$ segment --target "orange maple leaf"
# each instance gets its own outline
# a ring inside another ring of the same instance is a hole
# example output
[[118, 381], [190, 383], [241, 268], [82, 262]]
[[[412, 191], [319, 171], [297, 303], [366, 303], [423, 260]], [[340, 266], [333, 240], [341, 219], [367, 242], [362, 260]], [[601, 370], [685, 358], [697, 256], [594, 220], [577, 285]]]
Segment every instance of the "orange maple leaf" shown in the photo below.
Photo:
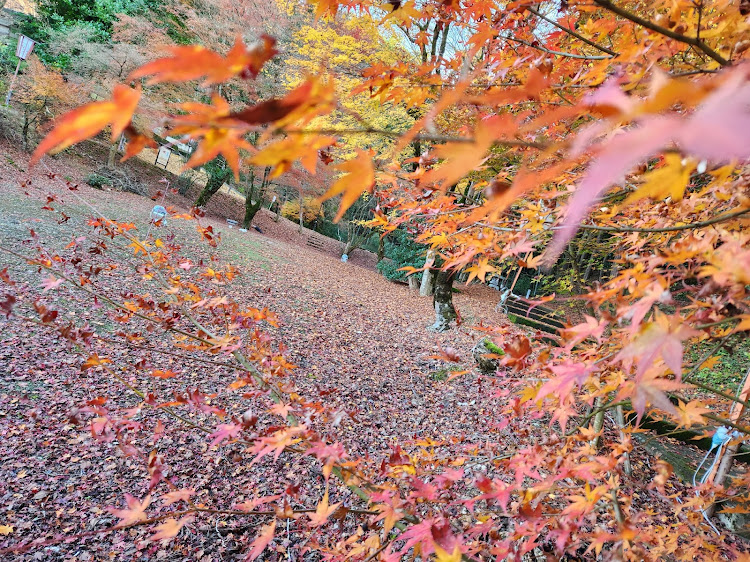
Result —
[[279, 127], [298, 121], [301, 126], [308, 122], [318, 115], [328, 113], [334, 106], [334, 91], [332, 82], [315, 77], [310, 77], [281, 98], [275, 98], [262, 102], [236, 113], [231, 114], [231, 118], [249, 125], [256, 125], [274, 122]]
[[124, 132], [128, 140], [125, 153], [121, 159], [121, 163], [140, 153], [145, 147], [153, 148], [157, 148], [157, 143], [151, 138], [138, 132], [132, 125], [129, 125]]
[[239, 171], [239, 149], [252, 150], [253, 148], [243, 137], [247, 131], [247, 125], [231, 117], [231, 109], [227, 101], [218, 94], [213, 94], [211, 105], [193, 102], [180, 104], [179, 108], [189, 113], [186, 115], [174, 116], [175, 127], [170, 130], [170, 135], [176, 137], [186, 137], [190, 139], [203, 139], [185, 166], [189, 168], [195, 168], [209, 161], [221, 153], [224, 157], [238, 179]]
[[312, 526], [320, 526], [324, 524], [330, 516], [332, 514], [337, 510], [341, 503], [337, 503], [329, 507], [329, 497], [327, 485], [323, 498], [316, 508], [315, 513], [309, 514], [310, 520]]
[[263, 526], [260, 532], [251, 545], [251, 549], [245, 560], [247, 561], [251, 561], [258, 557], [272, 540], [274, 536], [276, 525], [276, 521], [275, 519], [270, 523]]
[[100, 358], [96, 353], [94, 353], [86, 359], [86, 360], [81, 366], [82, 372], [90, 368], [91, 368], [109, 363], [111, 363], [110, 359], [103, 357]]
[[107, 510], [121, 520], [117, 527], [125, 527], [146, 519], [145, 511], [149, 505], [151, 500], [151, 495], [146, 496], [142, 502], [133, 496], [126, 493], [125, 496], [126, 503], [128, 507], [124, 509], [117, 509], [109, 506]]
[[170, 505], [179, 501], [183, 501], [187, 502], [189, 499], [195, 492], [193, 489], [186, 488], [166, 493], [161, 498], [164, 502], [164, 506]]
[[113, 141], [122, 133], [131, 121], [141, 95], [140, 87], [134, 89], [124, 85], [119, 84], [114, 87], [112, 100], [91, 103], [75, 109], [67, 113], [57, 120], [55, 126], [37, 147], [32, 156], [29, 164], [34, 165], [43, 155], [49, 152], [59, 152], [79, 142], [95, 136], [110, 124], [111, 128], [111, 137]]
[[311, 0], [309, 3], [316, 5], [315, 19], [316, 21], [322, 17], [335, 17], [337, 13], [339, 4], [339, 0]]
[[321, 202], [341, 194], [342, 198], [337, 215], [333, 222], [338, 222], [346, 211], [360, 196], [364, 192], [372, 193], [375, 183], [375, 173], [371, 155], [367, 152], [358, 149], [358, 155], [353, 159], [332, 167], [347, 173], [339, 178], [319, 200]]
[[205, 78], [203, 84], [208, 85], [224, 82], [236, 76], [249, 77], [256, 77], [265, 63], [276, 54], [275, 44], [276, 40], [264, 34], [257, 44], [248, 48], [241, 39], [237, 38], [233, 47], [225, 57], [198, 45], [169, 47], [172, 56], [155, 60], [135, 70], [128, 78], [133, 79], [151, 76], [146, 84], [154, 84], [164, 82], [182, 82], [194, 79]]
[[153, 542], [160, 540], [166, 542], [177, 536], [182, 527], [189, 523], [194, 519], [194, 515], [187, 515], [178, 520], [171, 518], [168, 519], [156, 527], [156, 533], [148, 539]]

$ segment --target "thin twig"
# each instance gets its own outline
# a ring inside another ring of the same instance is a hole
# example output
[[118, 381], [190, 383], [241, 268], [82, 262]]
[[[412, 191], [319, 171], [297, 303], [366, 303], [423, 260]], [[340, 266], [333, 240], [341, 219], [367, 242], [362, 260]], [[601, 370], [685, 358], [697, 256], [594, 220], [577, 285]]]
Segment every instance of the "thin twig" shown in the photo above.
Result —
[[619, 56], [619, 54], [611, 49], [598, 44], [575, 31], [544, 15], [533, 7], [529, 6], [526, 10], [561, 30], [576, 38], [593, 47], [614, 57]]
[[708, 46], [708, 45], [698, 38], [687, 36], [676, 32], [645, 19], [627, 10], [616, 5], [611, 0], [594, 0], [595, 4], [647, 29], [688, 45], [695, 47], [704, 53], [722, 66], [728, 66], [730, 62]]

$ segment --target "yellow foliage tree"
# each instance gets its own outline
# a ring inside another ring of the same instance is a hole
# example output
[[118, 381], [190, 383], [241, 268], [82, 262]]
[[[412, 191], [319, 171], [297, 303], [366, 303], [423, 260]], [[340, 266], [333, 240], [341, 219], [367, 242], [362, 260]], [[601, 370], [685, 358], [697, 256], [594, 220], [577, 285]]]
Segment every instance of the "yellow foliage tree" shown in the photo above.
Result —
[[[317, 219], [323, 216], [323, 211], [322, 206], [318, 199], [313, 197], [303, 197], [302, 214], [303, 221], [308, 224]], [[282, 206], [281, 211], [282, 216], [294, 221], [298, 220], [300, 216], [300, 199], [296, 199], [285, 202]]]

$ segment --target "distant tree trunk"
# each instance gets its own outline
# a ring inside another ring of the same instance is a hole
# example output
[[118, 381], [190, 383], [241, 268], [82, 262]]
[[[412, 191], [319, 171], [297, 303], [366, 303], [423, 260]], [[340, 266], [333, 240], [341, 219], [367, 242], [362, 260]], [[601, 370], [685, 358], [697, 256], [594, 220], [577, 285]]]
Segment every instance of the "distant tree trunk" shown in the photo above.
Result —
[[433, 294], [435, 290], [434, 284], [435, 280], [435, 273], [432, 269], [435, 259], [436, 254], [434, 250], [428, 250], [425, 263], [425, 269], [423, 273], [421, 283], [419, 295], [422, 296], [429, 296]]
[[24, 150], [29, 151], [28, 140], [28, 135], [31, 121], [30, 121], [28, 108], [24, 108], [24, 119], [22, 132], [23, 138], [23, 142]]
[[112, 169], [115, 167], [115, 160], [117, 153], [117, 149], [120, 141], [118, 137], [118, 140], [110, 145], [109, 152], [108, 150], [107, 168]]
[[216, 194], [231, 174], [231, 170], [228, 170], [223, 173], [209, 175], [208, 180], [204, 188], [199, 195], [195, 203], [195, 207], [204, 207], [215, 193]]
[[253, 201], [255, 189], [254, 181], [255, 177], [254, 170], [251, 168], [246, 191], [245, 206], [245, 213], [243, 221], [243, 229], [249, 229], [254, 217], [260, 208], [262, 201], [262, 192], [257, 201]]
[[450, 327], [451, 322], [457, 317], [452, 298], [452, 290], [455, 273], [454, 271], [449, 271], [437, 270], [435, 277], [435, 288], [433, 300], [436, 315], [435, 322], [431, 327], [432, 330], [439, 332], [447, 331]]
[[214, 194], [217, 193], [224, 183], [229, 180], [233, 172], [223, 156], [220, 155], [215, 158], [203, 166], [203, 169], [208, 176], [208, 180], [204, 188], [199, 195], [195, 203], [196, 208], [205, 206]]
[[411, 275], [407, 277], [408, 282], [408, 286], [411, 291], [417, 291], [419, 288], [419, 279], [415, 275]]

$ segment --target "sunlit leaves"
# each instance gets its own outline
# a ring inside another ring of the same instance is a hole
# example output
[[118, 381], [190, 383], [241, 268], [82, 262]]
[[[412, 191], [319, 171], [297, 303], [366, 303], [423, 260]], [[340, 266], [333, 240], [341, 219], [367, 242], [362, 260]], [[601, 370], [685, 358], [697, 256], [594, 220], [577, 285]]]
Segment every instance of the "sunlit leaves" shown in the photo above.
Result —
[[276, 54], [275, 46], [276, 40], [264, 34], [257, 43], [248, 47], [238, 37], [233, 47], [225, 57], [199, 45], [169, 47], [171, 56], [150, 62], [131, 73], [130, 79], [151, 76], [146, 83], [153, 84], [164, 82], [180, 82], [203, 78], [203, 85], [217, 84], [239, 75], [244, 78], [255, 78], [265, 63]]
[[113, 141], [123, 132], [130, 122], [140, 99], [141, 93], [140, 88], [132, 88], [119, 84], [114, 88], [111, 100], [91, 103], [78, 108], [66, 114], [56, 121], [55, 126], [36, 148], [31, 159], [32, 164], [39, 160], [46, 152], [58, 152], [77, 143], [95, 136], [109, 126], [111, 127], [111, 137]]
[[233, 113], [230, 117], [249, 125], [255, 125], [275, 122], [279, 127], [291, 124], [302, 126], [308, 123], [315, 117], [328, 113], [333, 107], [334, 93], [332, 84], [320, 78], [310, 77], [281, 98], [270, 99], [249, 107], [239, 112]]
[[691, 160], [686, 160], [677, 154], [669, 153], [664, 156], [664, 166], [644, 175], [645, 183], [629, 196], [625, 203], [631, 203], [645, 197], [649, 197], [653, 199], [663, 199], [670, 196], [674, 202], [682, 199], [685, 190], [692, 174], [696, 167], [697, 163]]
[[335, 169], [344, 172], [320, 199], [324, 201], [338, 195], [342, 196], [334, 222], [339, 221], [349, 207], [365, 192], [372, 192], [375, 182], [375, 172], [371, 155], [360, 150], [354, 159], [332, 166]]
[[219, 155], [223, 155], [230, 167], [238, 174], [240, 157], [239, 149], [251, 150], [252, 146], [243, 138], [247, 131], [242, 123], [230, 117], [231, 109], [227, 101], [216, 93], [212, 98], [212, 104], [205, 104], [194, 102], [181, 104], [179, 108], [188, 113], [173, 117], [174, 127], [169, 133], [178, 136], [185, 136], [192, 139], [202, 139], [197, 149], [192, 155], [186, 166], [191, 167], [197, 167], [209, 161]]
[[297, 160], [311, 173], [315, 174], [320, 157], [319, 151], [336, 143], [335, 137], [316, 135], [293, 135], [275, 142], [265, 147], [250, 158], [249, 163], [260, 166], [269, 166], [273, 167], [270, 178], [275, 178], [288, 171]]

